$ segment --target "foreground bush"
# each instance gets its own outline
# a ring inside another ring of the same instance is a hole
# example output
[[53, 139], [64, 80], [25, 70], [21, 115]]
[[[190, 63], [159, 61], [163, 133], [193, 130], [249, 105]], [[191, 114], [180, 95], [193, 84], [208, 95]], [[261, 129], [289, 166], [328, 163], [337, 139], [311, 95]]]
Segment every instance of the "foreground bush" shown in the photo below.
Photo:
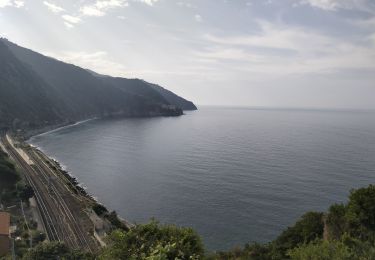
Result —
[[153, 221], [148, 224], [138, 225], [128, 230], [115, 230], [107, 239], [108, 245], [97, 255], [93, 256], [70, 250], [62, 244], [56, 243], [43, 243], [26, 253], [23, 258], [28, 260], [35, 259], [63, 259], [67, 260], [80, 259], [152, 260], [202, 259], [211, 260], [268, 260], [287, 259], [300, 260], [351, 259], [366, 260], [375, 259], [375, 186], [371, 186], [351, 191], [348, 203], [344, 204], [336, 204], [330, 207], [327, 214], [316, 212], [309, 212], [303, 215], [295, 224], [284, 231], [274, 240], [266, 244], [249, 244], [242, 248], [236, 248], [230, 251], [215, 253], [209, 256], [205, 255], [200, 237], [191, 228], [180, 228], [173, 225], [161, 225], [157, 222]]
[[[262, 245], [258, 244], [251, 244], [247, 245], [243, 248], [237, 248], [227, 252], [221, 252], [209, 257], [212, 259], [221, 259], [225, 260], [234, 259], [240, 260], [257, 259], [307, 259], [316, 260], [323, 259], [375, 259], [375, 185], [350, 191], [349, 202], [345, 204], [335, 204], [330, 207], [327, 214], [315, 212], [309, 212], [304, 215], [296, 222], [294, 226], [289, 227], [270, 243]], [[323, 234], [325, 230], [325, 236], [323, 241]]]
[[146, 259], [152, 260], [163, 259], [201, 259], [204, 253], [203, 246], [200, 238], [191, 228], [181, 228], [171, 225], [161, 225], [153, 220], [150, 224], [138, 225], [131, 229], [127, 232], [118, 230], [113, 232], [108, 238], [108, 246], [100, 255], [100, 259], [127, 259], [131, 260]]
[[22, 260], [93, 260], [96, 258], [89, 254], [78, 251], [70, 250], [67, 246], [62, 243], [54, 242], [50, 242], [48, 243], [42, 243], [30, 250], [23, 256]]
[[368, 260], [375, 259], [375, 249], [372, 244], [367, 242], [352, 238], [348, 235], [344, 235], [341, 240], [337, 240], [329, 241], [318, 240], [308, 244], [305, 244], [289, 251], [288, 255], [290, 256], [292, 260], [304, 260], [308, 259], [315, 260], [350, 260], [354, 259], [359, 260]]

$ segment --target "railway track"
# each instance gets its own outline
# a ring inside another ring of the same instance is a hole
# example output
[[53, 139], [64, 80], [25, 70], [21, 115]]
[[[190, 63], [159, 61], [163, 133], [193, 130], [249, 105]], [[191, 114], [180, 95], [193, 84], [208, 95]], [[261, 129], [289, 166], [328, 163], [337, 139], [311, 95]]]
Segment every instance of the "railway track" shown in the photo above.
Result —
[[[56, 186], [54, 182], [53, 175], [54, 177], [53, 171], [46, 165], [44, 161], [32, 152], [28, 153], [31, 157], [34, 162], [36, 167], [37, 167], [39, 172], [43, 178], [46, 184], [49, 186], [51, 194], [56, 197], [60, 204], [60, 209], [69, 222], [72, 230], [76, 236], [79, 248], [85, 248], [91, 251], [90, 244], [88, 241], [84, 232], [81, 228], [78, 222], [73, 214], [69, 208], [65, 200]], [[49, 171], [49, 177], [47, 174]]]
[[40, 192], [32, 178], [30, 177], [32, 174], [32, 169], [11, 146], [6, 138], [2, 138], [2, 142], [6, 149], [9, 154], [13, 159], [25, 172], [24, 176], [29, 184], [33, 189], [38, 206], [38, 210], [40, 214], [47, 237], [51, 241], [61, 241], [56, 228], [56, 225], [49, 208], [44, 201], [43, 197]]
[[70, 247], [76, 249], [82, 249], [93, 253], [92, 243], [90, 241], [89, 235], [82, 229], [74, 214], [70, 209], [64, 197], [70, 195], [61, 191], [60, 183], [52, 178], [54, 175], [52, 170], [36, 155], [30, 153], [29, 156], [34, 161], [35, 168], [28, 164], [9, 142], [6, 137], [2, 137], [1, 140], [8, 153], [23, 170], [26, 179], [29, 184], [33, 188], [39, 211], [47, 237], [51, 241], [60, 241], [64, 242]]

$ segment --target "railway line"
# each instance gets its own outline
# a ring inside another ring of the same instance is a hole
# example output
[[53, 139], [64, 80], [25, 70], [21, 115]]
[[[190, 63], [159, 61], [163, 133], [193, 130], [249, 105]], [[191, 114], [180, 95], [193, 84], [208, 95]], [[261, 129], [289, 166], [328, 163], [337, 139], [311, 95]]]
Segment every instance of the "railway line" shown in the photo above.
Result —
[[37, 158], [35, 154], [32, 152], [28, 153], [31, 157], [39, 171], [39, 172], [44, 179], [45, 183], [49, 186], [51, 195], [52, 193], [60, 203], [60, 210], [67, 219], [71, 225], [72, 232], [76, 235], [78, 246], [81, 248], [85, 248], [90, 249], [90, 244], [87, 239], [77, 220], [71, 211], [68, 206], [57, 187], [54, 180], [54, 175], [47, 176], [47, 172], [51, 172], [54, 171], [50, 169], [41, 158]]
[[[92, 235], [86, 229], [82, 227], [81, 216], [82, 216], [82, 206], [78, 200], [67, 190], [65, 186], [54, 173], [52, 169], [36, 154], [32, 151], [27, 153], [33, 162], [33, 165], [28, 164], [8, 140], [4, 135], [1, 139], [4, 146], [9, 154], [23, 171], [25, 178], [32, 188], [33, 188], [39, 211], [47, 237], [51, 241], [59, 241], [63, 242], [70, 247], [76, 249], [81, 249], [90, 252], [96, 251], [97, 247]], [[72, 207], [80, 210], [76, 211], [72, 211]], [[77, 213], [81, 214], [78, 218]]]

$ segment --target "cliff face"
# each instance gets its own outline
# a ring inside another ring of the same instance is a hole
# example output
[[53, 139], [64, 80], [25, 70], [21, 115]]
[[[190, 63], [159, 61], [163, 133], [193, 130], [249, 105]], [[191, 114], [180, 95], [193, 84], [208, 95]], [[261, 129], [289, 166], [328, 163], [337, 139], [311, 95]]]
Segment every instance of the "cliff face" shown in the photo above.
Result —
[[[0, 39], [0, 123], [9, 126], [20, 125], [32, 127], [39, 127], [45, 125], [75, 121], [95, 117], [116, 115], [125, 116], [177, 116], [182, 114], [182, 110], [186, 108], [183, 101], [187, 101], [164, 89], [162, 91], [157, 89], [151, 84], [141, 80], [109, 77], [90, 72], [74, 65], [65, 63], [45, 56], [12, 43], [5, 39]], [[173, 99], [169, 97], [174, 95], [179, 99]]]

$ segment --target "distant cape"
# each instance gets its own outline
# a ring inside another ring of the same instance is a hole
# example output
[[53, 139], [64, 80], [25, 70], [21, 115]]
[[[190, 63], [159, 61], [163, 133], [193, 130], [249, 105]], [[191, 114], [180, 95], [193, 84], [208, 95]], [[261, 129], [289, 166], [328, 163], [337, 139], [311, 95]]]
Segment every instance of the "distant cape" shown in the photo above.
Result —
[[35, 128], [68, 123], [95, 117], [120, 116], [134, 117], [155, 116], [178, 116], [183, 114], [183, 110], [197, 110], [196, 106], [191, 102], [160, 86], [138, 79], [130, 79], [107, 76], [66, 63], [60, 61], [19, 46], [1, 37], [0, 46], [0, 127], [22, 128]]

